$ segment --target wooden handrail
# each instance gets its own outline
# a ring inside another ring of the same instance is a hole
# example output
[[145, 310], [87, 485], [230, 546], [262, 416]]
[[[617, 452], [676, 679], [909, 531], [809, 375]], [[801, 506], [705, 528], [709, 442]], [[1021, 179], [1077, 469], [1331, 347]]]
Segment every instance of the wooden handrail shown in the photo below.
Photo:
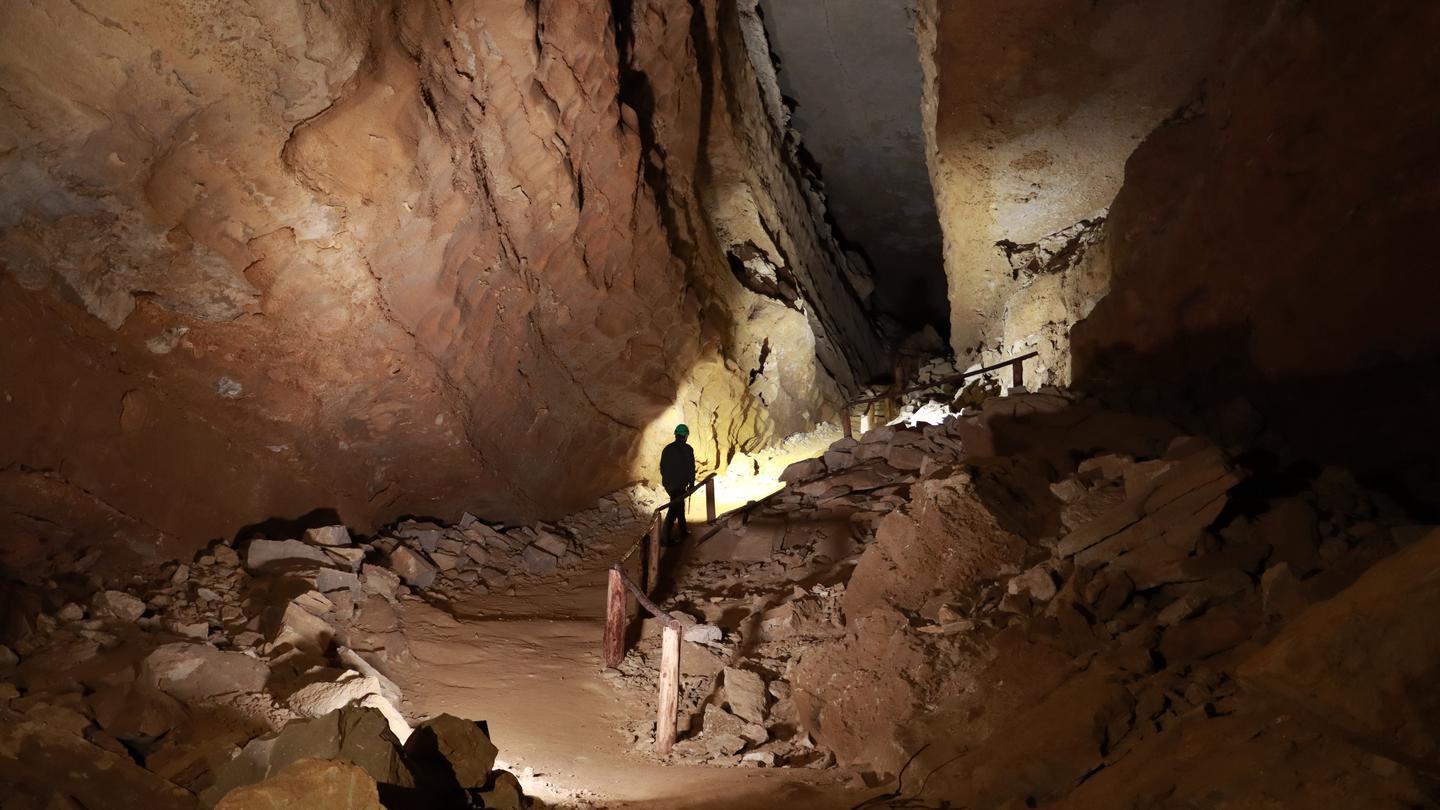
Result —
[[968, 378], [983, 375], [1010, 365], [1013, 369], [1012, 385], [1018, 387], [1023, 385], [1023, 361], [1039, 356], [1039, 351], [1032, 351], [1027, 353], [987, 366], [896, 391], [888, 392], [876, 396], [860, 398], [848, 401], [842, 407], [841, 417], [842, 425], [842, 433], [845, 438], [851, 438], [853, 429], [851, 422], [852, 410], [857, 407], [877, 402], [896, 399], [905, 395], [945, 385], [962, 382]]
[[961, 382], [971, 377], [978, 376], [1009, 366], [1015, 365], [1039, 355], [1039, 351], [1033, 351], [988, 366], [950, 376], [890, 393], [852, 400], [848, 404], [852, 406], [872, 403], [889, 399], [957, 382]]

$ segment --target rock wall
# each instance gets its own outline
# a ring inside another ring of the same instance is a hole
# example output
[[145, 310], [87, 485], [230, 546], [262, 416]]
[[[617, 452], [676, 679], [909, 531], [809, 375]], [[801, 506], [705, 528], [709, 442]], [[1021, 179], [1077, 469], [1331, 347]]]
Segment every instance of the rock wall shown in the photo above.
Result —
[[1440, 385], [1435, 384], [1440, 332], [1433, 310], [1440, 286], [1414, 243], [1440, 211], [1440, 189], [1432, 180], [1440, 169], [1440, 105], [1428, 83], [1440, 64], [1431, 42], [1440, 30], [1440, 8], [1405, 3], [1371, 11], [1328, 0], [1316, 3], [1268, 3], [1251, 28], [1234, 32], [1199, 101], [1148, 138], [1131, 159], [1108, 222], [1112, 290], [1074, 331], [1077, 382], [1098, 390], [1129, 392], [1142, 385], [1161, 393], [1154, 404], [1172, 415], [1218, 423], [1223, 432], [1262, 434], [1268, 446], [1341, 463], [1398, 485], [1432, 511], [1440, 496], [1434, 431], [1424, 430], [1440, 402]]
[[733, 3], [634, 0], [611, 5], [488, 0], [458, 2], [84, 2], [44, 2], [10, 9], [0, 40], [0, 327], [2, 496], [11, 543], [53, 536], [59, 526], [126, 524], [129, 550], [140, 554], [323, 508], [362, 528], [401, 513], [452, 515], [462, 507], [502, 518], [557, 516], [647, 471], [674, 419], [695, 424], [702, 460], [722, 464], [734, 450], [812, 425], [881, 354], [826, 228], [760, 95]]
[[958, 359], [989, 362], [1034, 348], [1042, 353], [1030, 377], [1032, 381], [1069, 382], [1068, 330], [1107, 289], [1104, 227], [1108, 209], [1121, 184], [1124, 164], [1139, 141], [1191, 97], [1240, 3], [1048, 0], [1015, 6], [921, 1], [918, 36], [927, 88], [924, 104], [932, 181], [943, 231], [953, 348]]

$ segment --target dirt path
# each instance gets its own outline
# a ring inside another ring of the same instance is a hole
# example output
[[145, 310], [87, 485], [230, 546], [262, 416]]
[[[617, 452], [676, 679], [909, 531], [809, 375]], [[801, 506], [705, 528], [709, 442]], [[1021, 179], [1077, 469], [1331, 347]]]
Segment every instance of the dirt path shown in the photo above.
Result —
[[[392, 656], [394, 675], [406, 693], [406, 712], [421, 715], [449, 712], [462, 717], [487, 720], [505, 764], [521, 776], [529, 792], [548, 802], [574, 807], [718, 810], [725, 808], [849, 809], [863, 797], [848, 773], [840, 770], [762, 769], [666, 764], [634, 750], [635, 742], [620, 731], [626, 718], [645, 708], [626, 704], [602, 672], [599, 657], [607, 554], [599, 555], [568, 579], [533, 584], [507, 596], [476, 596], [444, 608], [413, 599], [403, 600], [391, 632], [402, 636], [410, 655]], [[634, 535], [611, 538], [610, 548], [622, 548]]]

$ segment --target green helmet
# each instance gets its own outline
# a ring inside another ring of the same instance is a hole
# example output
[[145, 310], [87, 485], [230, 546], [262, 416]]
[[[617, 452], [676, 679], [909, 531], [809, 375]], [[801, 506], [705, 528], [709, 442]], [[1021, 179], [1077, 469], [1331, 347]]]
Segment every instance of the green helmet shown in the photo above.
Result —
[[677, 425], [674, 432], [676, 436], [688, 436], [690, 432], [688, 426], [682, 423], [682, 424]]

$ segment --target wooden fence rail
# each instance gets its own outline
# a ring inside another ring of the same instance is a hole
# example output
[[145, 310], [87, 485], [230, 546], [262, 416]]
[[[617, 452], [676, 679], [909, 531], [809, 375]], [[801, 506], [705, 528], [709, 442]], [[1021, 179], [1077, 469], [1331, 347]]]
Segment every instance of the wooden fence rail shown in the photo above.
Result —
[[1039, 352], [1033, 351], [985, 367], [949, 376], [930, 382], [891, 392], [869, 397], [858, 398], [847, 402], [843, 407], [841, 417], [844, 438], [853, 438], [852, 418], [853, 410], [860, 406], [888, 400], [893, 401], [904, 395], [947, 385], [960, 383], [970, 378], [989, 373], [1008, 366], [1012, 368], [1012, 387], [1022, 387], [1024, 383], [1023, 366], [1024, 361], [1038, 356]]
[[[633, 597], [638, 605], [661, 622], [662, 644], [658, 689], [656, 733], [656, 752], [663, 756], [669, 755], [676, 740], [680, 675], [681, 623], [650, 600], [658, 585], [664, 526], [664, 515], [668, 505], [654, 510], [644, 534], [609, 569], [602, 655], [604, 666], [612, 669], [621, 666], [626, 652], [626, 629], [629, 623], [629, 598]], [[706, 491], [707, 522], [714, 523], [716, 518], [715, 475], [711, 474], [685, 491], [685, 498], [702, 488]], [[643, 558], [643, 589], [625, 573], [624, 565], [643, 547], [645, 551]]]

